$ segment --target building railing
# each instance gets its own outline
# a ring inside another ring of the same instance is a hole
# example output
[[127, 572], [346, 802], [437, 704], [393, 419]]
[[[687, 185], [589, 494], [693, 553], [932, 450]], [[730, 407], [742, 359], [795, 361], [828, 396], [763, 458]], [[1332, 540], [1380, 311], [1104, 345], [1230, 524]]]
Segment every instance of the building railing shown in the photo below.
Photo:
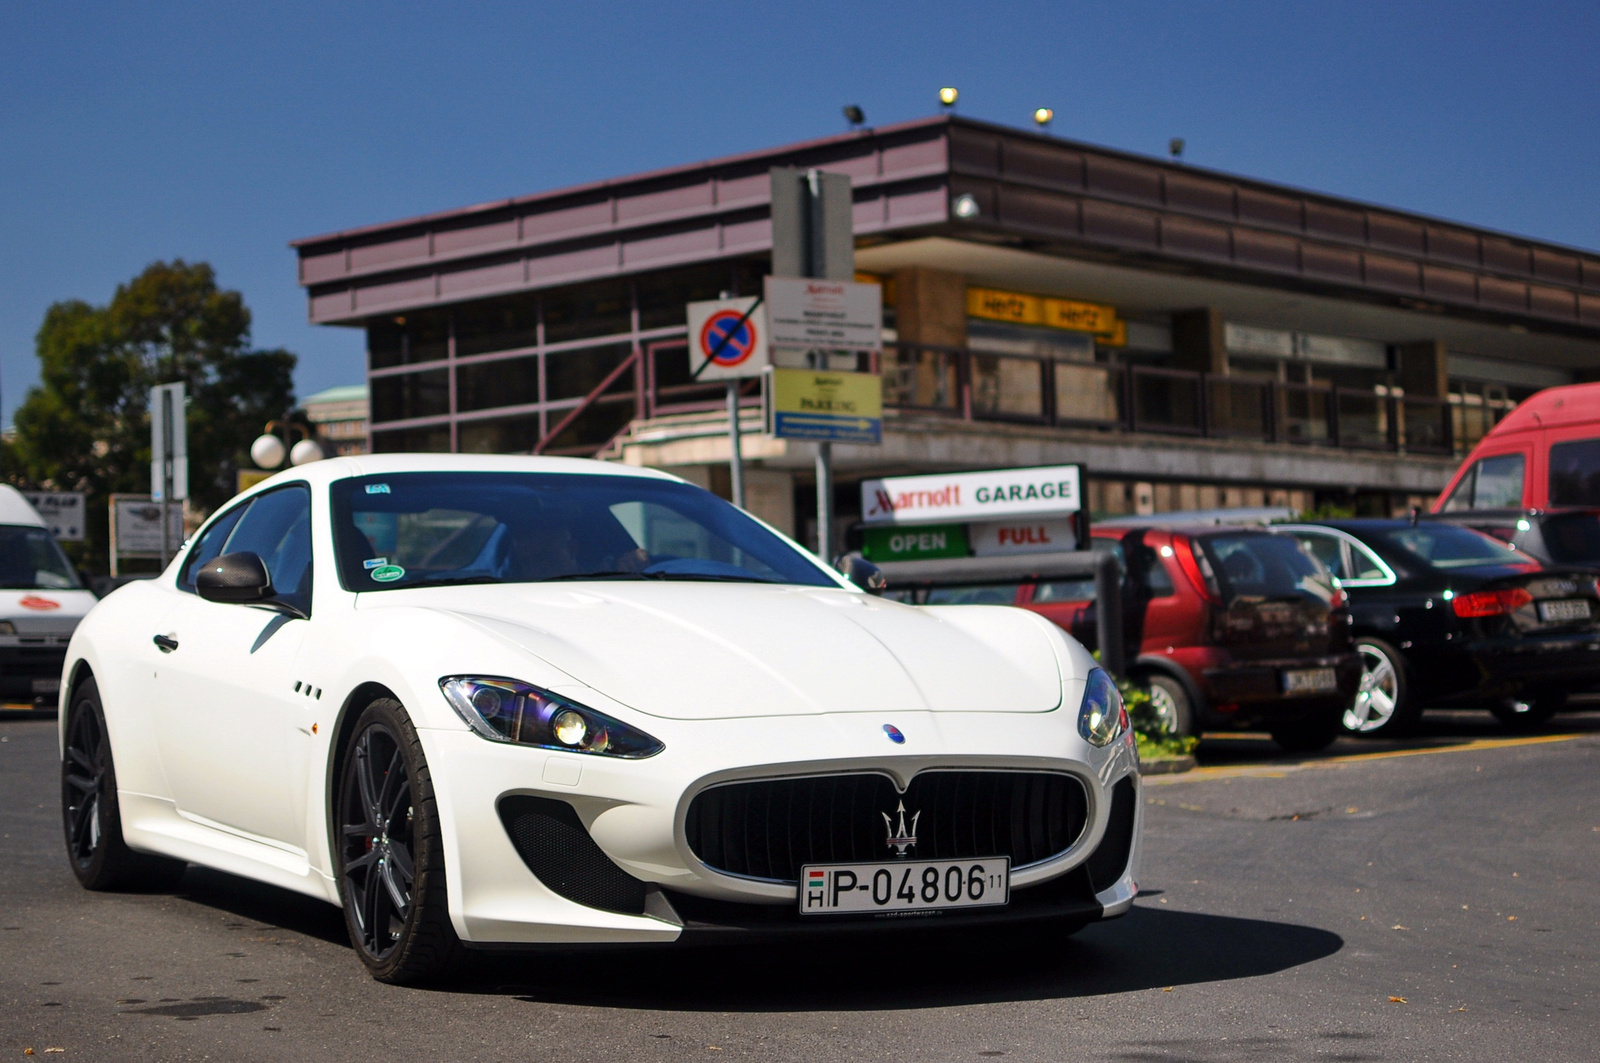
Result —
[[[880, 357], [859, 356], [857, 369], [882, 373], [885, 407], [976, 422], [1004, 422], [1349, 449], [1445, 455], [1455, 452], [1463, 417], [1472, 414], [1444, 399], [1234, 376], [1164, 368], [1077, 362], [929, 345], [888, 345]], [[726, 384], [693, 379], [684, 342], [669, 340], [645, 345], [615, 369], [543, 439], [539, 450], [561, 453], [600, 452], [627, 429], [621, 418], [630, 406], [636, 419], [725, 409]], [[760, 405], [759, 381], [747, 380], [740, 386], [743, 406]], [[574, 433], [573, 428], [604, 407], [612, 411], [591, 433]]]

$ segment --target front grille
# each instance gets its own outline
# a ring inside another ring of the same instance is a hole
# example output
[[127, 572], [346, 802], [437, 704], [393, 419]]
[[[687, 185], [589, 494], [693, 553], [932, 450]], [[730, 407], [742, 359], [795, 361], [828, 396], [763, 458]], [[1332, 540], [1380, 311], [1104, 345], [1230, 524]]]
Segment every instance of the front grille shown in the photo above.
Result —
[[684, 831], [690, 848], [707, 867], [735, 875], [792, 884], [805, 864], [885, 860], [897, 855], [887, 838], [899, 828], [898, 807], [904, 802], [906, 829], [918, 839], [905, 855], [918, 859], [959, 859], [1007, 856], [1014, 869], [1045, 861], [1067, 850], [1078, 840], [1086, 823], [1087, 799], [1083, 784], [1070, 775], [1038, 772], [928, 771], [917, 775], [903, 795], [886, 776], [868, 773], [734, 783], [710, 788], [697, 795], [689, 806]]

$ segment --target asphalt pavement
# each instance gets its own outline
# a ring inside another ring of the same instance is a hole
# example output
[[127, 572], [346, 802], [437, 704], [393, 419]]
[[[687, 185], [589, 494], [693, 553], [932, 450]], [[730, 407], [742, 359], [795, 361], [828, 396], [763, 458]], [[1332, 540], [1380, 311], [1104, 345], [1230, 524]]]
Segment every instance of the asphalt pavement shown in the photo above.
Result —
[[1018, 934], [912, 936], [861, 943], [487, 955], [451, 989], [402, 989], [372, 983], [350, 951], [338, 910], [307, 898], [192, 867], [174, 895], [87, 894], [71, 878], [60, 837], [53, 720], [0, 717], [0, 1059], [33, 1054], [90, 1060], [535, 1060], [540, 1061], [831, 1060], [1570, 1060], [1600, 1057], [1600, 909], [1595, 902], [1600, 855], [1600, 712], [1560, 717], [1549, 735], [1513, 740], [1483, 714], [1434, 715], [1422, 740], [1378, 744], [1344, 739], [1326, 756], [1287, 759], [1262, 739], [1208, 740], [1196, 772], [1146, 779], [1146, 853], [1134, 912], [1065, 940]]

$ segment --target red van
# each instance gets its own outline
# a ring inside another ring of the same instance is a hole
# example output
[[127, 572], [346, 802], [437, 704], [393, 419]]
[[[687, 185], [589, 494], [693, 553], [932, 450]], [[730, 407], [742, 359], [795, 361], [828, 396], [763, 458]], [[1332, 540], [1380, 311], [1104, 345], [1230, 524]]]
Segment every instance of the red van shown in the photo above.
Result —
[[1550, 388], [1539, 392], [1516, 407], [1479, 442], [1432, 507], [1434, 512], [1600, 506], [1600, 382]]

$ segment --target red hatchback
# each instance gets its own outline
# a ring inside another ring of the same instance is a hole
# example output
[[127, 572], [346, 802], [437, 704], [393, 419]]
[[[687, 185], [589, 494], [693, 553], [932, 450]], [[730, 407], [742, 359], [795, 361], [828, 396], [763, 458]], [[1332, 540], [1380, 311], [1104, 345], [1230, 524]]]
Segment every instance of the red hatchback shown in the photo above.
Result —
[[[1348, 603], [1325, 568], [1295, 543], [1258, 527], [1168, 526], [1118, 527], [1108, 524], [1093, 529], [1094, 548], [1119, 552], [1124, 563], [1123, 610], [1130, 676], [1149, 686], [1156, 708], [1176, 733], [1197, 734], [1204, 730], [1264, 728], [1286, 749], [1301, 751], [1323, 748], [1334, 740], [1360, 683], [1361, 662], [1352, 649]], [[1012, 603], [1047, 616], [1092, 648], [1096, 640], [1092, 580], [1071, 580], [1018, 585]], [[970, 599], [976, 587], [956, 587], [927, 591], [927, 602]], [[995, 587], [990, 595], [1005, 596], [1012, 588]]]

